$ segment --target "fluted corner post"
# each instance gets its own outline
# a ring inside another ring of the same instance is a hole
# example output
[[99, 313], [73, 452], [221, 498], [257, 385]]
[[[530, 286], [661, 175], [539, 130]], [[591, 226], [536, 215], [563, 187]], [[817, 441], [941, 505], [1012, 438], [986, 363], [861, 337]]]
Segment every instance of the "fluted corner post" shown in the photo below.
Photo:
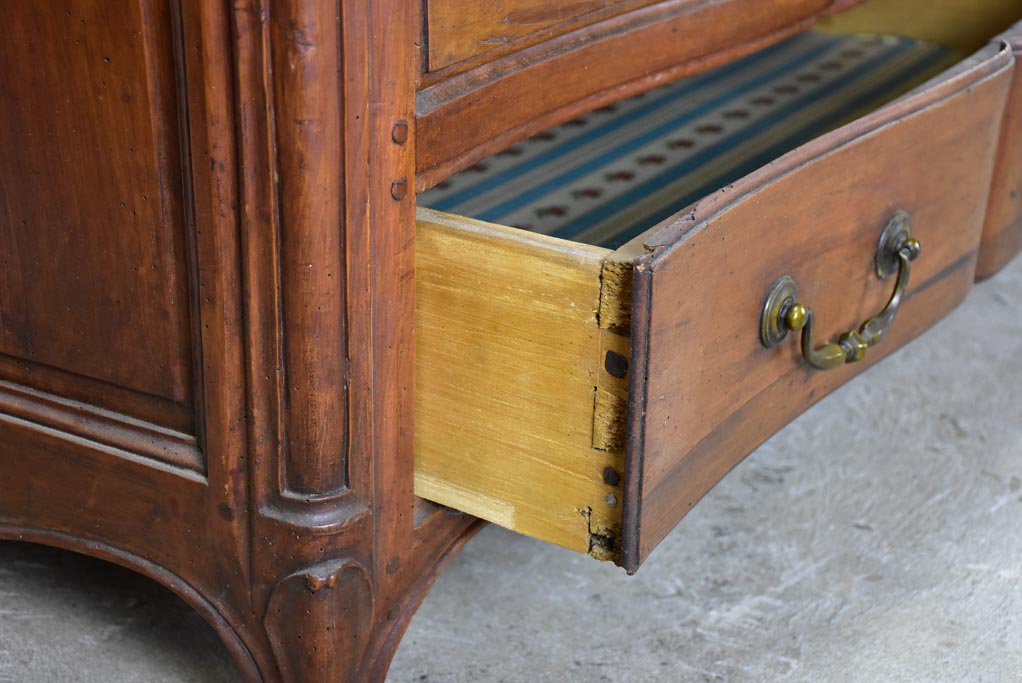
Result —
[[261, 653], [267, 681], [356, 681], [381, 679], [401, 633], [440, 567], [470, 532], [473, 520], [435, 511], [416, 520], [413, 481], [414, 324], [414, 105], [417, 43], [421, 30], [420, 3], [397, 0], [241, 0], [234, 5], [244, 196], [242, 228], [249, 337], [249, 412], [253, 618], [259, 621], [246, 642]]

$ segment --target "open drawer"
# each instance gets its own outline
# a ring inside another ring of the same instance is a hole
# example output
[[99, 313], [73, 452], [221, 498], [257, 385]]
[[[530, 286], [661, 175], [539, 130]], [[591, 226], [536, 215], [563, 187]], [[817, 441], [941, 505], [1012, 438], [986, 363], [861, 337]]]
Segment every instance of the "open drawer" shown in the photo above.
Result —
[[[417, 307], [416, 494], [529, 535], [634, 569], [702, 496], [760, 442], [832, 390], [926, 329], [960, 302], [973, 283], [1014, 65], [1011, 48], [998, 40], [904, 95], [784, 153], [763, 145], [755, 171], [735, 165], [742, 177], [700, 198], [614, 249], [420, 208], [417, 235]], [[790, 110], [798, 126], [812, 128], [802, 109]], [[622, 220], [630, 217], [627, 192], [617, 206]], [[709, 155], [710, 164], [727, 159], [719, 150]], [[648, 183], [670, 196], [670, 184]]]

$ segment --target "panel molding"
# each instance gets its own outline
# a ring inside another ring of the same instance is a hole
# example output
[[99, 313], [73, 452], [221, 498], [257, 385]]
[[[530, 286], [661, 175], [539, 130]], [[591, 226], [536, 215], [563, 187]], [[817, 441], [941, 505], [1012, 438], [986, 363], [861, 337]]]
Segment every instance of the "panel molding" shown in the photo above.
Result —
[[126, 419], [150, 423], [161, 428], [192, 435], [196, 430], [196, 416], [193, 406], [174, 402], [165, 398], [144, 393], [65, 370], [49, 366], [6, 354], [0, 353], [0, 382], [7, 382], [46, 394], [67, 398], [96, 410], [121, 415]]
[[205, 472], [204, 458], [193, 436], [107, 410], [7, 381], [0, 380], [0, 413], [69, 435], [201, 474]]

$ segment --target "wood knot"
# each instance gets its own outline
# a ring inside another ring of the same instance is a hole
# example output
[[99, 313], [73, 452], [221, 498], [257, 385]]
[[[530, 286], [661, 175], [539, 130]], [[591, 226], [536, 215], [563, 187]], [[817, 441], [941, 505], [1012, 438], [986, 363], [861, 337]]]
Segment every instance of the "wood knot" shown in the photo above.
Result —
[[400, 120], [394, 123], [392, 130], [392, 139], [394, 143], [401, 145], [405, 144], [407, 142], [409, 135], [409, 129], [408, 122], [404, 120]]
[[408, 182], [406, 178], [401, 178], [392, 182], [391, 189], [391, 193], [394, 200], [400, 201], [406, 196], [408, 189]]

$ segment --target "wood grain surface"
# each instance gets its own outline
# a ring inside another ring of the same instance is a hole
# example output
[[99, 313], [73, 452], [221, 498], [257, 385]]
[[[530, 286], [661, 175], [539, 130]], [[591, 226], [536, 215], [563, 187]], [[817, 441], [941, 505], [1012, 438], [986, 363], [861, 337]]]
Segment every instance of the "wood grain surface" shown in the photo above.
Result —
[[478, 55], [492, 52], [498, 48], [518, 43], [519, 39], [553, 27], [554, 31], [561, 32], [582, 22], [589, 23], [643, 4], [651, 4], [656, 0], [645, 0], [626, 2], [619, 0], [577, 0], [561, 3], [552, 3], [545, 0], [500, 0], [490, 3], [467, 3], [456, 0], [429, 0], [426, 4], [426, 17], [428, 54], [427, 71], [436, 71]]
[[[620, 448], [594, 448], [594, 420], [607, 333], [598, 324], [601, 264], [610, 251], [420, 209], [417, 236], [417, 267], [416, 494], [537, 538], [605, 559], [615, 559], [620, 526], [620, 505], [608, 506], [606, 494], [621, 494], [614, 484], [605, 484], [605, 468], [621, 473]], [[614, 400], [609, 388], [602, 393], [604, 403]]]
[[982, 279], [991, 276], [1022, 251], [1022, 21], [1014, 26], [1000, 37], [1012, 48], [1016, 62], [1011, 91], [1001, 131], [1001, 138], [977, 266], [977, 278]]
[[15, 1], [4, 6], [5, 45], [0, 59], [0, 223], [0, 376], [125, 412], [184, 431], [193, 430], [194, 372], [193, 363], [192, 240], [186, 208], [187, 178], [183, 178], [181, 102], [176, 84], [182, 77], [174, 14], [166, 3], [128, 3], [123, 7], [100, 2], [42, 3]]

